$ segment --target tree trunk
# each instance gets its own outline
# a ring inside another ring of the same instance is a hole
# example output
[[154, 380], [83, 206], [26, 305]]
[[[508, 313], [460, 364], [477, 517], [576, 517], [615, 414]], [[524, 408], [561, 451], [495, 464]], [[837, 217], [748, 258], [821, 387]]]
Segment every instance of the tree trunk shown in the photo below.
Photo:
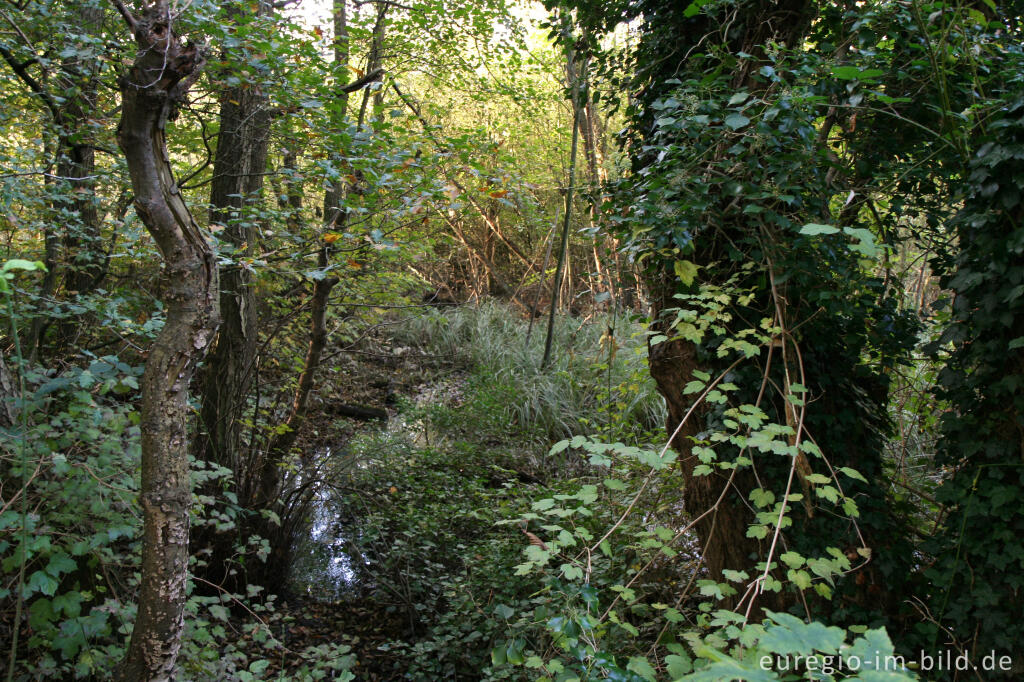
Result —
[[[242, 261], [254, 252], [257, 236], [254, 221], [244, 214], [258, 200], [264, 184], [271, 117], [265, 96], [258, 87], [234, 87], [225, 91], [221, 98], [220, 121], [210, 194], [210, 224], [223, 227], [222, 238], [233, 249], [231, 265], [224, 267], [221, 276], [220, 303], [222, 323], [215, 345], [206, 364], [201, 413], [202, 433], [195, 453], [197, 458], [216, 462], [237, 473], [240, 465], [239, 449], [240, 421], [252, 381], [257, 345], [257, 313], [250, 272]], [[255, 10], [260, 14], [267, 9], [262, 1]]]
[[203, 356], [216, 330], [218, 318], [218, 272], [212, 249], [190, 214], [172, 175], [165, 139], [165, 124], [202, 69], [205, 60], [198, 46], [182, 43], [169, 23], [170, 9], [165, 0], [148, 7], [143, 15], [136, 18], [117, 0], [116, 4], [134, 34], [139, 50], [135, 63], [121, 82], [123, 102], [117, 140], [125, 155], [133, 187], [136, 209], [164, 259], [163, 289], [167, 309], [166, 324], [150, 350], [142, 382], [142, 468], [140, 502], [143, 508], [143, 542], [138, 614], [120, 680], [172, 680], [181, 639], [187, 578], [190, 492], [187, 422], [187, 389], [197, 361]]
[[[271, 118], [266, 97], [258, 87], [238, 86], [224, 90], [220, 103], [219, 126], [210, 193], [209, 225], [222, 227], [221, 238], [226, 243], [231, 263], [221, 271], [219, 298], [222, 322], [216, 341], [202, 373], [201, 429], [196, 435], [195, 457], [199, 460], [214, 462], [233, 471], [236, 485], [245, 477], [246, 459], [241, 451], [241, 423], [254, 377], [257, 351], [257, 301], [251, 285], [251, 272], [244, 261], [254, 253], [258, 235], [253, 217], [246, 214], [259, 202], [265, 175]], [[197, 527], [192, 542], [192, 553], [203, 552], [206, 556], [202, 571], [206, 580], [231, 591], [245, 590], [236, 579], [231, 579], [237, 533], [217, 533], [215, 524]], [[240, 3], [230, 6], [229, 21], [236, 22], [249, 9]], [[268, 8], [264, 1], [255, 6], [256, 16], [263, 14]]]
[[[47, 82], [45, 70], [40, 81], [30, 73], [30, 66], [39, 64], [39, 60], [14, 53], [0, 45], [0, 58], [7, 62], [16, 75], [48, 108], [53, 126], [54, 140], [46, 144], [57, 154], [56, 178], [46, 178], [47, 184], [53, 183], [52, 224], [44, 227], [46, 273], [42, 281], [39, 295], [44, 305], [55, 298], [61, 276], [65, 277], [65, 287], [69, 294], [83, 294], [94, 290], [105, 276], [107, 255], [103, 251], [95, 192], [95, 149], [90, 127], [97, 100], [99, 60], [74, 57], [62, 59], [52, 84]], [[56, 43], [73, 44], [84, 36], [97, 36], [101, 31], [104, 12], [101, 7], [80, 3], [69, 3], [64, 20], [82, 30], [80, 34], [49, 36]], [[32, 322], [25, 343], [29, 357], [35, 358], [43, 332], [53, 319], [38, 314]], [[59, 324], [59, 346], [65, 345], [82, 326], [76, 321], [63, 320]], [[60, 261], [62, 243], [65, 256], [65, 268]]]

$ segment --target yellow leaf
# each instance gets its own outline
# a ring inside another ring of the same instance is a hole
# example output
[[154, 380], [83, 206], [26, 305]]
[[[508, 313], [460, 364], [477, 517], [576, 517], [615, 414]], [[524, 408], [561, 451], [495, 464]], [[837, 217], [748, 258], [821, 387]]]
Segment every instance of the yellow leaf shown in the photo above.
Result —
[[328, 244], [333, 243], [337, 241], [341, 238], [341, 234], [330, 232], [323, 235], [323, 241]]
[[506, 196], [509, 190], [496, 190], [489, 192], [489, 196], [493, 198], [498, 199], [502, 198]]
[[682, 282], [686, 286], [690, 286], [693, 282], [698, 272], [699, 266], [688, 260], [683, 260], [674, 262], [674, 271], [676, 275]]

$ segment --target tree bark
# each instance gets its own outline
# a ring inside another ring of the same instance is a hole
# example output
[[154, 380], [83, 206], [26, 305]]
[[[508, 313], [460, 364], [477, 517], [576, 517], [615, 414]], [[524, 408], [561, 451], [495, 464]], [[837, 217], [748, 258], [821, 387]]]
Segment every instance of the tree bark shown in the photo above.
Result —
[[127, 653], [119, 674], [120, 680], [171, 680], [180, 648], [187, 578], [190, 492], [187, 427], [187, 389], [197, 361], [203, 356], [215, 333], [218, 320], [218, 271], [212, 248], [190, 214], [173, 177], [165, 141], [165, 124], [202, 70], [204, 59], [201, 48], [190, 43], [184, 46], [170, 23], [171, 12], [166, 0], [152, 4], [139, 18], [115, 0], [140, 49], [133, 65], [121, 82], [123, 105], [117, 140], [125, 155], [133, 187], [136, 209], [164, 260], [163, 287], [167, 314], [165, 326], [149, 351], [142, 383], [142, 470], [140, 500], [143, 511], [143, 549], [138, 614]]
[[[195, 453], [197, 458], [216, 462], [238, 473], [240, 465], [239, 449], [240, 421], [252, 381], [257, 345], [257, 319], [256, 300], [251, 285], [251, 273], [242, 260], [254, 252], [257, 234], [253, 221], [245, 217], [245, 212], [258, 198], [264, 183], [271, 118], [266, 97], [259, 88], [239, 86], [226, 90], [221, 98], [220, 121], [210, 194], [210, 225], [223, 226], [222, 239], [233, 248], [232, 263], [221, 272], [220, 304], [222, 323], [215, 345], [206, 364], [201, 413], [202, 433]], [[266, 3], [261, 1], [256, 10], [258, 14], [266, 11]]]
[[[709, 577], [720, 582], [726, 582], [724, 569], [746, 570], [754, 575], [757, 563], [768, 552], [759, 540], [747, 536], [747, 529], [754, 517], [745, 504], [749, 491], [758, 486], [749, 468], [737, 470], [732, 478], [721, 469], [708, 476], [694, 476], [694, 470], [700, 462], [692, 453], [695, 437], [706, 428], [703, 411], [698, 407], [673, 439], [671, 445], [679, 454], [679, 462], [684, 481], [684, 507], [691, 518], [698, 518], [710, 509], [714, 510], [695, 525]], [[667, 404], [667, 431], [673, 433], [690, 410], [696, 396], [683, 394], [685, 386], [695, 378], [694, 370], [709, 368], [699, 364], [697, 344], [676, 338], [649, 347], [650, 372]], [[730, 50], [756, 54], [770, 41], [788, 44], [800, 37], [808, 24], [809, 7], [805, 0], [787, 0], [778, 4], [766, 0], [746, 5], [743, 28], [736, 31]], [[673, 296], [679, 287], [670, 262], [666, 266], [652, 269], [646, 278], [652, 301], [653, 329], [668, 336], [674, 336], [663, 317], [664, 312], [680, 306]], [[723, 258], [710, 244], [698, 243], [692, 259], [702, 266], [709, 267]], [[763, 608], [783, 609], [786, 603], [777, 595], [765, 593], [758, 598], [752, 617], [758, 618]], [[749, 65], [735, 75], [736, 84], [752, 91], [764, 86], [749, 81]], [[726, 608], [732, 608], [737, 602], [738, 595], [720, 602]], [[722, 230], [735, 229], [724, 224]]]

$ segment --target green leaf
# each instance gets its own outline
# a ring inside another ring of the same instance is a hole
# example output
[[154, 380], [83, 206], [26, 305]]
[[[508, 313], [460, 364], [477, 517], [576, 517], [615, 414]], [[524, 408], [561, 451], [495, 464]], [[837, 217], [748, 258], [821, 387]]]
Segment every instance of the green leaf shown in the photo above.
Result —
[[799, 568], [804, 565], [805, 561], [804, 557], [797, 553], [792, 551], [789, 551], [782, 554], [780, 558], [782, 561], [792, 568]]
[[665, 662], [668, 674], [671, 679], [675, 680], [691, 672], [693, 668], [692, 662], [690, 658], [686, 656], [677, 654], [673, 654], [665, 657]]
[[777, 654], [783, 655], [807, 652], [811, 649], [827, 653], [836, 653], [843, 644], [845, 637], [843, 630], [837, 627], [829, 627], [819, 622], [815, 621], [808, 624], [789, 614], [766, 611], [766, 615], [777, 625], [768, 625], [759, 645]]
[[813, 223], [807, 223], [799, 230], [800, 234], [812, 236], [835, 234], [841, 231], [838, 228], [828, 225]]
[[249, 671], [257, 675], [264, 672], [270, 665], [270, 661], [263, 659], [252, 662], [249, 667]]
[[215, 618], [224, 621], [228, 621], [230, 616], [228, 609], [222, 605], [216, 604], [209, 606], [209, 613]]
[[759, 539], [764, 539], [768, 533], [768, 527], [764, 525], [755, 525], [748, 528], [745, 537]]
[[656, 680], [656, 672], [645, 657], [632, 656], [627, 666], [627, 670], [635, 673], [644, 679], [653, 682]]
[[812, 579], [809, 573], [803, 569], [799, 570], [789, 569], [787, 572], [787, 577], [798, 589], [803, 590], [809, 588], [812, 584]]
[[570, 440], [563, 440], [554, 444], [549, 451], [549, 455], [557, 454], [567, 449], [569, 446]]
[[856, 470], [849, 467], [842, 467], [838, 468], [839, 473], [840, 472], [851, 478], [867, 483], [868, 482], [866, 478]]
[[841, 80], [870, 80], [884, 74], [884, 71], [877, 69], [860, 69], [854, 66], [834, 66], [831, 73], [837, 78]]
[[572, 564], [566, 563], [559, 567], [566, 579], [571, 580], [582, 578], [583, 572], [581, 568]]
[[725, 118], [724, 123], [727, 127], [733, 130], [737, 130], [749, 124], [751, 120], [746, 116], [739, 113], [733, 113]]
[[29, 588], [29, 594], [36, 592], [49, 596], [53, 596], [58, 586], [58, 581], [44, 571], [34, 571], [27, 582], [27, 588]]
[[875, 241], [874, 234], [869, 230], [861, 228], [844, 227], [843, 232], [858, 239], [858, 243], [850, 246], [850, 249], [856, 251], [869, 258], [873, 258], [879, 254], [880, 248]]
[[30, 261], [23, 259], [12, 259], [5, 262], [0, 271], [4, 274], [16, 271], [46, 271], [46, 267], [41, 261]]
[[516, 641], [509, 644], [506, 650], [506, 659], [508, 663], [515, 665], [522, 665], [525, 661], [525, 657], [523, 653], [523, 646], [521, 642]]

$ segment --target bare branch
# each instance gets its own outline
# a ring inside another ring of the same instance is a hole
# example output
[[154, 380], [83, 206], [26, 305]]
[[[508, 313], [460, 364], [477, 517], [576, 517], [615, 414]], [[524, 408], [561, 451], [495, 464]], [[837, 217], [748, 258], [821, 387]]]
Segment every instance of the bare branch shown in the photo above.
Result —
[[138, 21], [136, 18], [121, 0], [111, 0], [112, 3], [122, 16], [130, 30], [134, 33], [137, 29], [138, 25]]

